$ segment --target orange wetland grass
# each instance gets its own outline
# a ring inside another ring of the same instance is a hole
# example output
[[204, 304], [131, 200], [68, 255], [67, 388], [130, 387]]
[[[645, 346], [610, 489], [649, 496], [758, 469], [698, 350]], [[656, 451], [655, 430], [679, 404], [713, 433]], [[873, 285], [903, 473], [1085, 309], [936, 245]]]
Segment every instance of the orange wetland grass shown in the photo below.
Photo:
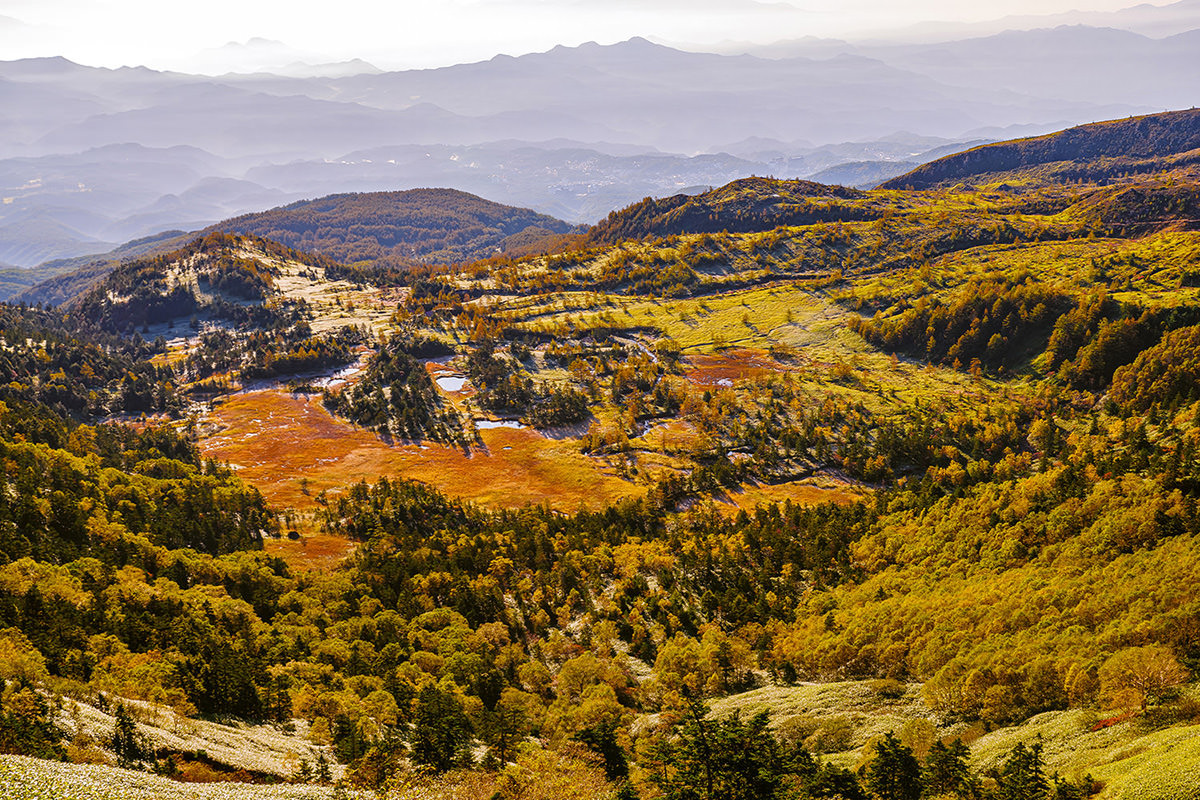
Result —
[[763, 351], [750, 349], [739, 349], [718, 353], [688, 354], [684, 360], [684, 374], [691, 383], [701, 387], [729, 386], [736, 381], [765, 377], [770, 374], [785, 372], [787, 368], [775, 361]]
[[327, 571], [335, 568], [354, 551], [356, 546], [354, 542], [340, 536], [325, 533], [308, 519], [302, 519], [284, 531], [295, 531], [299, 537], [294, 539], [288, 537], [267, 540], [264, 547], [266, 553], [283, 558], [291, 568], [299, 571], [314, 570]]
[[583, 506], [599, 509], [624, 497], [638, 495], [645, 489], [614, 475], [602, 464], [582, 455], [573, 439], [549, 439], [529, 429], [494, 428], [479, 431], [483, 442], [469, 452], [428, 442], [388, 444], [372, 433], [334, 418], [316, 398], [273, 389], [238, 393], [219, 402], [207, 418], [200, 445], [204, 455], [232, 465], [275, 506], [303, 511], [315, 508], [315, 496], [323, 490], [335, 491], [362, 480], [373, 482], [381, 476], [412, 478], [427, 483], [446, 493], [499, 508], [545, 503], [568, 512]]
[[[201, 426], [200, 448], [205, 456], [230, 464], [276, 508], [292, 510], [283, 532], [296, 531], [297, 537], [269, 541], [266, 548], [300, 569], [330, 569], [352, 552], [354, 543], [322, 531], [313, 518], [321, 491], [334, 493], [360, 481], [374, 482], [381, 476], [417, 479], [445, 493], [493, 507], [515, 507], [543, 503], [568, 513], [582, 507], [598, 510], [619, 500], [644, 493], [646, 487], [618, 477], [608, 464], [581, 454], [576, 440], [547, 438], [530, 429], [495, 428], [479, 430], [482, 442], [469, 452], [431, 442], [388, 444], [371, 432], [333, 417], [316, 396], [296, 395], [277, 388], [236, 393], [218, 401]], [[806, 504], [830, 501], [849, 502], [857, 498], [852, 489], [842, 486], [827, 487], [807, 481], [770, 485], [750, 485], [717, 500], [729, 512], [767, 502], [791, 501]]]

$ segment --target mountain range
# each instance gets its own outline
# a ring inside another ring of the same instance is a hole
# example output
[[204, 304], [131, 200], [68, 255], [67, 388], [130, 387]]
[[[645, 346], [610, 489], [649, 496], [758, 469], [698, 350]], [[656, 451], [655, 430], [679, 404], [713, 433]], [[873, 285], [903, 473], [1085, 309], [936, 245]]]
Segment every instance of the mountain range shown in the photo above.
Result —
[[[612, 213], [588, 230], [526, 208], [503, 205], [458, 190], [438, 189], [337, 194], [226, 219], [206, 227], [200, 234], [244, 234], [267, 238], [292, 248], [348, 264], [373, 280], [405, 280], [404, 274], [433, 265], [461, 264], [494, 256], [515, 257], [578, 245], [613, 245], [622, 241], [702, 233], [759, 231], [777, 227], [872, 220], [881, 214], [857, 202], [867, 196], [860, 190], [810, 181], [746, 178], [720, 186], [657, 199], [649, 197]], [[1200, 111], [1193, 109], [1085, 125], [1037, 137], [987, 144], [947, 154], [920, 165], [901, 161], [848, 164], [821, 172], [877, 170], [881, 165], [907, 171], [880, 184], [880, 188], [894, 190], [946, 189], [959, 184], [995, 183], [1007, 192], [1010, 183], [1041, 187], [1079, 179], [1106, 183], [1126, 176], [1168, 173], [1200, 163]], [[28, 303], [66, 304], [129, 259], [165, 253], [187, 244], [196, 234], [172, 231], [124, 244], [101, 256], [82, 256], [51, 261], [36, 270], [0, 269], [0, 298]], [[1104, 216], [1123, 225], [1153, 229], [1165, 215], [1177, 226], [1190, 227], [1185, 210], [1196, 201], [1189, 189], [1146, 183], [1133, 189], [1096, 193], [1097, 201], [1078, 207], [1099, 224]], [[746, 145], [764, 156], [779, 142], [755, 141]]]
[[[577, 223], [590, 223], [642, 197], [692, 191], [758, 174], [869, 187], [942, 155], [989, 141], [1048, 132], [1068, 125], [1195, 104], [1200, 52], [1194, 30], [1182, 31], [1195, 4], [1184, 2], [1172, 11], [1097, 18], [1095, 22], [1132, 28], [1080, 26], [1017, 30], [932, 44], [806, 40], [735, 55], [691, 52], [635, 39], [612, 45], [589, 44], [436, 69], [383, 72], [364, 62], [212, 76], [156, 71], [144, 67], [92, 68], [59, 57], [0, 62], [0, 102], [17, 112], [0, 117], [0, 262], [28, 268], [52, 259], [104, 252], [122, 242], [172, 229], [198, 229], [224, 218], [332, 193], [447, 186]], [[1143, 34], [1167, 30], [1173, 35], [1155, 40]]]

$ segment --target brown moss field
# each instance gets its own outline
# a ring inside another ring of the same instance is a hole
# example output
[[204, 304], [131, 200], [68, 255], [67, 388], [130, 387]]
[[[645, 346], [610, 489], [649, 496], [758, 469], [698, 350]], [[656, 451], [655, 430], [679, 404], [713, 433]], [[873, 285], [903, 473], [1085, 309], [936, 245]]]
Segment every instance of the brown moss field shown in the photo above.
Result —
[[303, 511], [315, 508], [315, 495], [324, 490], [334, 491], [361, 480], [373, 481], [382, 476], [407, 477], [425, 482], [448, 494], [502, 508], [544, 503], [563, 510], [574, 510], [581, 505], [598, 509], [616, 500], [641, 493], [644, 489], [605, 471], [602, 465], [581, 454], [573, 440], [548, 439], [529, 429], [480, 429], [482, 444], [469, 453], [432, 443], [389, 445], [370, 432], [335, 419], [316, 398], [270, 389], [235, 394], [219, 402], [204, 421], [200, 445], [204, 455], [235, 466], [242, 478], [258, 488], [273, 506]]
[[[279, 388], [234, 393], [218, 402], [202, 423], [200, 445], [203, 455], [234, 466], [242, 478], [257, 488], [274, 507], [298, 512], [284, 528], [299, 531], [301, 539], [268, 540], [267, 549], [300, 569], [330, 569], [354, 550], [353, 542], [323, 532], [312, 517], [320, 491], [335, 492], [363, 479], [372, 482], [382, 476], [411, 478], [427, 483], [448, 494], [498, 508], [546, 503], [565, 512], [584, 507], [599, 509], [619, 499], [644, 493], [644, 487], [620, 478], [603, 463], [581, 454], [574, 438], [552, 439], [529, 429], [496, 428], [479, 430], [482, 444], [469, 453], [430, 442], [388, 444], [374, 434], [333, 417], [315, 396], [289, 393]], [[810, 479], [771, 485], [751, 485], [720, 498], [718, 507], [729, 514], [767, 502], [851, 502], [859, 497], [852, 488], [832, 481]], [[734, 363], [714, 365], [723, 375]]]
[[314, 570], [325, 571], [333, 570], [355, 550], [357, 544], [343, 537], [327, 534], [315, 529], [309, 530], [311, 523], [297, 528], [303, 531], [302, 538], [295, 540], [284, 538], [267, 540], [264, 545], [264, 551], [271, 555], [281, 557], [292, 569], [300, 571]]
[[728, 385], [735, 381], [764, 377], [772, 373], [785, 371], [784, 367], [773, 360], [764, 351], [751, 349], [738, 349], [720, 353], [688, 354], [684, 360], [684, 375], [694, 384], [705, 387]]

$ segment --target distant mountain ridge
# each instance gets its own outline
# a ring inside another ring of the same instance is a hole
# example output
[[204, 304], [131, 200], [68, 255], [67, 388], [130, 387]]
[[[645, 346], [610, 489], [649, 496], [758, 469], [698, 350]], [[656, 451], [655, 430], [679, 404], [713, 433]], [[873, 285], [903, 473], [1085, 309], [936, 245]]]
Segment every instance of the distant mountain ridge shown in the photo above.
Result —
[[[409, 143], [478, 143], [508, 138], [535, 141], [564, 137], [585, 141], [603, 140], [654, 146], [672, 152], [693, 152], [751, 136], [806, 138], [820, 142], [883, 137], [897, 130], [924, 128], [923, 133], [955, 136], [975, 127], [1059, 119], [1063, 113], [1092, 114], [1092, 106], [1061, 98], [1049, 103], [1031, 94], [967, 90], [869, 56], [843, 55], [826, 60], [800, 57], [779, 60], [687, 52], [636, 39], [612, 45], [585, 45], [444, 68], [331, 77], [299, 77], [256, 74], [213, 77], [138, 69], [96, 70], [61, 59], [0, 62], [1, 97], [18, 102], [23, 113], [0, 123], [0, 155], [30, 155], [133, 141], [150, 146], [195, 145], [222, 156], [333, 155], [371, 147]], [[698, 86], [693, 79], [698, 72], [708, 78]], [[221, 118], [225, 125], [197, 124]]]
[[1079, 126], [1044, 136], [986, 145], [934, 161], [884, 183], [881, 188], [898, 189], [922, 189], [1058, 162], [1086, 161], [1106, 158], [1141, 159], [1159, 159], [1200, 149], [1200, 109], [1190, 109]]
[[[300, 251], [323, 255], [340, 263], [401, 274], [432, 264], [464, 263], [504, 253], [517, 256], [556, 248], [566, 235], [579, 235], [585, 243], [601, 245], [688, 233], [754, 232], [783, 226], [876, 219], [879, 213], [867, 191], [803, 180], [781, 180], [755, 177], [735, 180], [714, 189], [645, 199], [614, 212], [587, 231], [556, 218], [449, 189], [421, 189], [393, 192], [336, 194], [229, 219], [201, 231], [247, 234], [269, 239]], [[1165, 168], [1176, 169], [1200, 164], [1200, 130], [1200, 110], [1193, 109], [1076, 127], [1044, 136], [986, 145], [936, 160], [883, 183], [882, 189], [923, 189], [1062, 164], [1065, 171], [1043, 175], [1049, 181], [1085, 179], [1105, 183], [1107, 172]], [[1194, 207], [1198, 198], [1165, 185], [1118, 187], [1080, 206], [1080, 212], [1113, 230], [1132, 231], [1182, 224], [1179, 213], [1163, 213], [1164, 203], [1185, 211]], [[60, 304], [78, 296], [128, 256], [150, 254], [183, 245], [188, 235], [178, 233], [140, 241], [100, 259], [76, 259], [46, 266], [58, 273], [69, 263], [81, 269], [56, 276], [17, 295], [18, 301]], [[858, 180], [894, 166], [886, 161], [846, 165], [830, 173]]]
[[[811, 179], [823, 169], [858, 164], [822, 177], [867, 185], [890, 176], [896, 168], [859, 162], [924, 161], [923, 151], [975, 138], [1002, 139], [1014, 125], [1041, 133], [1083, 121], [1190, 105], [1200, 46], [1186, 36], [1162, 41], [1093, 27], [998, 36], [930, 47], [846, 45], [850, 50], [799, 50], [781, 59], [688, 52], [637, 39], [610, 45], [588, 44], [431, 70], [377, 72], [362, 63], [319, 73], [193, 75], [134, 67], [99, 70], [56, 57], [0, 62], [0, 103], [13, 112], [0, 116], [0, 260], [30, 268], [51, 259], [101, 252], [117, 243], [171, 229], [197, 229], [225, 218], [305, 198], [341, 193], [447, 186], [578, 223], [591, 223], [637, 199], [759, 174]], [[776, 143], [749, 158], [750, 148], [722, 146], [752, 140]], [[912, 148], [892, 140], [897, 131], [911, 131]]]
[[[1122, 103], [1140, 108], [1124, 114], [1187, 107], [1198, 101], [1193, 76], [1200, 72], [1200, 13], [1195, 24], [1159, 39], [1114, 25], [1063, 20], [1028, 29], [965, 31], [932, 43], [881, 41], [851, 42], [832, 40], [804, 39], [761, 47], [744, 47], [746, 54], [779, 59], [803, 57], [829, 60], [840, 57], [866, 58], [949, 85], [990, 93], [1010, 92], [1024, 96], [1103, 105]], [[1058, 119], [1079, 122], [1091, 121], [1063, 113]], [[1119, 116], [1119, 112], [1095, 114], [1091, 119]]]
[[927, 33], [937, 33], [940, 27], [942, 35], [951, 34], [958, 37], [971, 32], [987, 33], [1015, 29], [1036, 29], [1064, 25], [1084, 25], [1117, 28], [1152, 37], [1166, 37], [1200, 27], [1200, 2], [1196, 0], [1177, 0], [1177, 2], [1160, 5], [1144, 2], [1114, 11], [1082, 11], [1078, 10], [1046, 15], [1012, 15], [988, 22], [948, 25], [926, 24], [913, 30], [919, 31], [923, 28]]

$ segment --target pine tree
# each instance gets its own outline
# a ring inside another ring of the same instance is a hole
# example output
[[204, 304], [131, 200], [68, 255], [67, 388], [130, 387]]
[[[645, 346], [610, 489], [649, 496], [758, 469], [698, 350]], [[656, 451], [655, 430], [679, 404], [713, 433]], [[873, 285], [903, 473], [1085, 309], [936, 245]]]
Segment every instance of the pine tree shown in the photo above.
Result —
[[467, 748], [471, 737], [471, 726], [457, 699], [451, 694], [443, 692], [434, 686], [425, 686], [418, 696], [416, 713], [410, 742], [413, 760], [438, 772], [443, 772], [470, 761], [470, 754]]
[[118, 765], [125, 768], [132, 768], [139, 762], [142, 756], [141, 748], [137, 738], [135, 723], [123, 704], [118, 704], [115, 713], [115, 727], [112, 742], [112, 748], [117, 758]]
[[998, 778], [999, 788], [997, 795], [998, 800], [1043, 800], [1048, 797], [1049, 784], [1045, 776], [1042, 757], [1042, 746], [1039, 742], [1028, 748], [1022, 743], [1018, 743], [1010, 752], [1000, 770]]
[[528, 735], [529, 721], [523, 709], [516, 705], [500, 701], [493, 711], [485, 711], [482, 729], [480, 737], [488, 744], [490, 752], [502, 765], [511, 760], [518, 743]]
[[618, 741], [616, 735], [616, 726], [610, 721], [605, 721], [577, 733], [574, 738], [582, 742], [604, 759], [604, 765], [607, 778], [611, 781], [619, 781], [628, 777], [629, 767], [625, 752]]
[[952, 745], [948, 746], [939, 741], [932, 745], [926, 758], [923, 773], [923, 782], [926, 793], [932, 796], [955, 793], [962, 793], [969, 785], [970, 778], [967, 762], [970, 750], [957, 738]]
[[318, 782], [324, 784], [331, 782], [332, 778], [329, 761], [326, 757], [324, 753], [319, 753], [314, 772]]
[[892, 733], [888, 732], [875, 746], [875, 757], [867, 764], [864, 775], [866, 787], [881, 800], [917, 800], [921, 796], [922, 786], [920, 765], [910, 749], [899, 741]]
[[651, 777], [667, 800], [774, 800], [788, 796], [790, 790], [786, 777], [796, 772], [795, 766], [785, 754], [783, 748], [771, 732], [767, 714], [761, 713], [744, 722], [735, 714], [723, 720], [707, 719], [707, 707], [696, 701], [691, 702], [687, 716], [672, 738], [659, 743], [654, 754], [655, 767]]

